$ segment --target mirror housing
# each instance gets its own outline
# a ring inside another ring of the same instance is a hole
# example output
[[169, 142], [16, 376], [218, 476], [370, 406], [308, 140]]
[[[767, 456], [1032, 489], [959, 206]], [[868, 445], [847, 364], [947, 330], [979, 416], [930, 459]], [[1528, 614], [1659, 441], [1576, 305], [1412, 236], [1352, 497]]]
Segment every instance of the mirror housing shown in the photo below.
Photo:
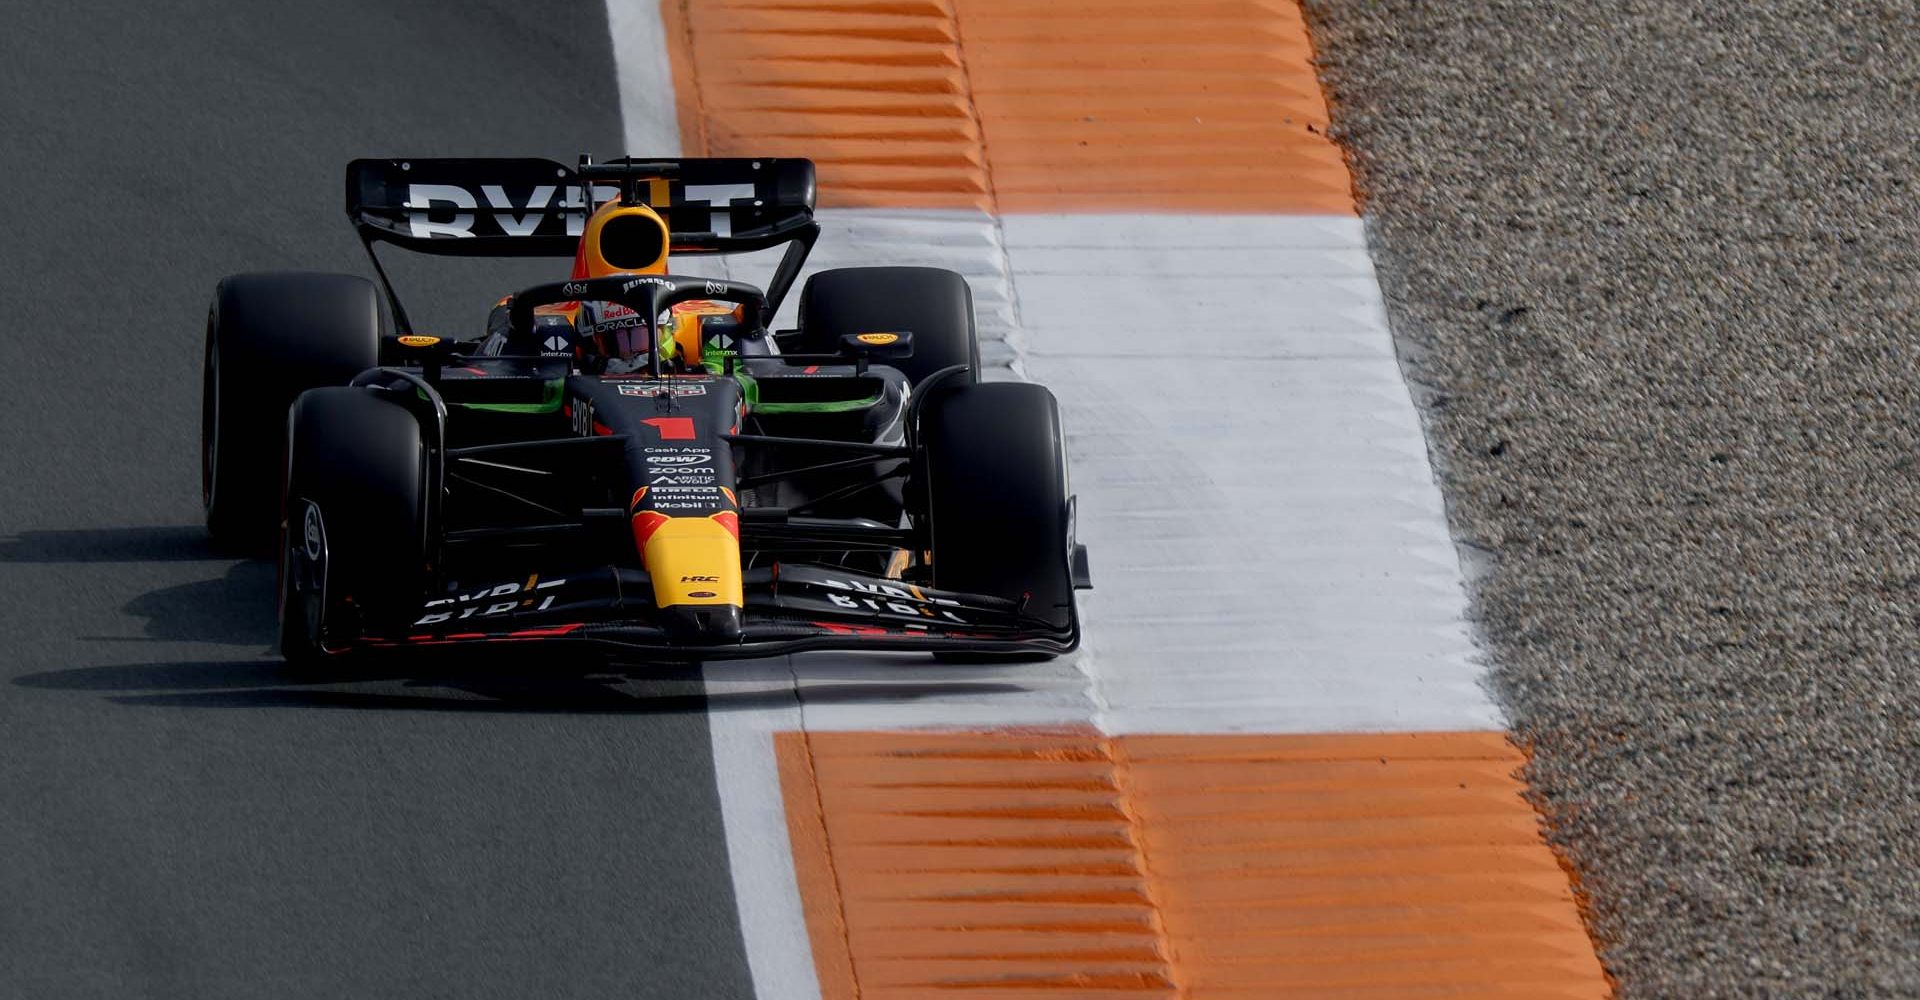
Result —
[[401, 334], [403, 335], [382, 337], [382, 354], [384, 358], [396, 359], [403, 364], [417, 364], [423, 369], [423, 375], [429, 383], [437, 383], [442, 365], [455, 356], [459, 345], [453, 340], [436, 336], [420, 334]]
[[906, 331], [880, 331], [842, 335], [840, 343], [842, 353], [863, 360], [886, 359], [903, 359], [913, 356], [913, 333]]

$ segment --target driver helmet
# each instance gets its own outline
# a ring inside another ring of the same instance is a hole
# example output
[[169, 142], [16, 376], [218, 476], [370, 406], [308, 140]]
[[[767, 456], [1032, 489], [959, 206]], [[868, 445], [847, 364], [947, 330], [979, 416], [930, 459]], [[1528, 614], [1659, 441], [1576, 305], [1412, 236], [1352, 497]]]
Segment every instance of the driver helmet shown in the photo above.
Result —
[[[667, 224], [651, 207], [641, 204], [628, 205], [616, 199], [600, 206], [588, 218], [580, 240], [571, 277], [575, 280], [625, 274], [665, 274], [667, 269], [670, 238]], [[608, 371], [633, 371], [645, 365], [651, 341], [650, 328], [655, 318], [641, 315], [627, 306], [609, 302], [581, 302], [577, 326], [581, 335], [581, 347], [605, 357]], [[663, 354], [671, 350], [671, 342], [662, 343]]]

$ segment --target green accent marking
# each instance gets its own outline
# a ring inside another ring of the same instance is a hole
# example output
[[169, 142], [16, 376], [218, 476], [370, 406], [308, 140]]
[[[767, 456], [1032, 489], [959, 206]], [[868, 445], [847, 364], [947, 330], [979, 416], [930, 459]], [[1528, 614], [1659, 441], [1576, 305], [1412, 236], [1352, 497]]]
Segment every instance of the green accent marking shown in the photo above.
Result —
[[736, 364], [734, 377], [741, 387], [743, 399], [748, 411], [765, 414], [830, 413], [850, 412], [872, 407], [882, 400], [880, 394], [857, 400], [813, 402], [760, 403], [758, 380], [746, 372], [740, 357], [734, 352], [709, 349], [703, 353], [703, 366], [712, 374], [723, 374], [725, 359], [730, 356], [735, 358]]
[[[564, 379], [545, 381], [541, 402], [531, 403], [485, 403], [448, 401], [447, 406], [479, 411], [533, 415], [556, 413], [561, 409], [564, 399]], [[417, 391], [417, 395], [425, 400], [425, 394]]]
[[796, 413], [832, 413], [849, 412], [869, 408], [877, 404], [883, 397], [876, 395], [859, 400], [816, 402], [763, 403], [754, 407], [755, 412], [769, 414]]
[[544, 414], [557, 412], [560, 408], [559, 403], [549, 404], [544, 403], [448, 403], [449, 406], [482, 411], [521, 414]]

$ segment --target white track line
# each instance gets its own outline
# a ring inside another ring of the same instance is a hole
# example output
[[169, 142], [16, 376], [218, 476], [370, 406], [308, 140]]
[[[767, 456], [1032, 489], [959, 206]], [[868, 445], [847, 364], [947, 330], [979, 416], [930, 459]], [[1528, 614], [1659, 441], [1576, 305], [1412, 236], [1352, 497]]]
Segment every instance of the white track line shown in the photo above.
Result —
[[733, 884], [747, 961], [758, 1000], [818, 1000], [820, 993], [793, 862], [772, 734], [803, 728], [789, 656], [763, 660], [708, 664], [703, 670], [709, 702], [709, 729]]

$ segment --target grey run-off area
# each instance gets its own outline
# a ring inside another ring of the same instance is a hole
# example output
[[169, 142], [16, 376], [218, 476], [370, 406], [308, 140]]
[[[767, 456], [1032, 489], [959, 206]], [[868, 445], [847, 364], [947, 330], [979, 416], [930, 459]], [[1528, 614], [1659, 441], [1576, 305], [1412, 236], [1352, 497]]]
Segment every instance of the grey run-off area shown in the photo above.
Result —
[[1920, 996], [1920, 324], [1920, 6], [1909, 0], [1422, 3], [1418, 0], [1307, 0], [1341, 138], [1351, 148], [1405, 368], [1424, 403], [1456, 533], [1488, 558], [1474, 603], [1499, 694], [1535, 755], [1530, 777], [1555, 838], [1584, 878], [1605, 960], [1626, 997]]
[[[159, 5], [85, 1], [9, 5], [0, 41], [0, 299], [7, 311], [0, 421], [0, 998], [750, 997], [698, 676], [635, 681], [538, 670], [413, 672], [342, 683], [294, 683], [272, 658], [273, 566], [212, 558], [198, 525], [200, 371], [205, 309], [215, 281], [227, 271], [286, 267], [368, 273], [342, 210], [343, 165], [359, 155], [614, 155], [623, 134], [605, 8], [598, 2], [195, 2]], [[433, 262], [401, 270], [423, 330], [477, 332], [499, 294], [565, 273], [565, 260], [518, 270]]]

